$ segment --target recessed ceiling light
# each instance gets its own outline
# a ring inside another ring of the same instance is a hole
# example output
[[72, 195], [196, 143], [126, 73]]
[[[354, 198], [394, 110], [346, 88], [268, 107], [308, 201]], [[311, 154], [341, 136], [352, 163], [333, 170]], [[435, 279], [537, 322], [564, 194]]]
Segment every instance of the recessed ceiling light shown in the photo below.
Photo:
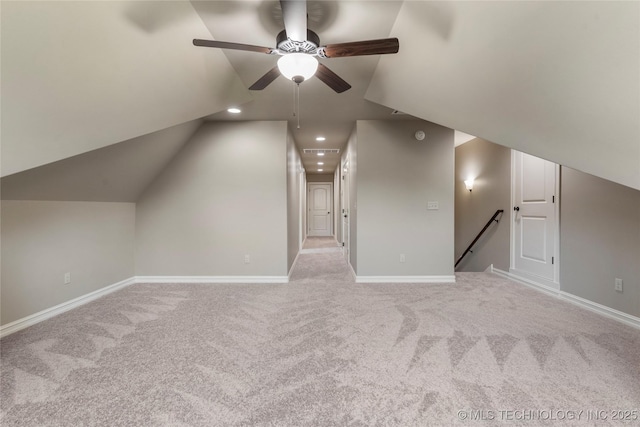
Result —
[[326, 139], [326, 138], [322, 136], [318, 136], [317, 138], [316, 136], [316, 141], [320, 141], [319, 142], [327, 140]]
[[317, 165], [324, 165], [324, 163], [322, 162], [317, 162]]
[[319, 156], [323, 156], [326, 154], [322, 152], [318, 152], [317, 155]]
[[324, 170], [321, 168], [320, 168], [316, 171], [321, 172]]
[[241, 111], [240, 109], [236, 107], [232, 107], [232, 108], [227, 109], [228, 112], [233, 114], [237, 114], [241, 113]]

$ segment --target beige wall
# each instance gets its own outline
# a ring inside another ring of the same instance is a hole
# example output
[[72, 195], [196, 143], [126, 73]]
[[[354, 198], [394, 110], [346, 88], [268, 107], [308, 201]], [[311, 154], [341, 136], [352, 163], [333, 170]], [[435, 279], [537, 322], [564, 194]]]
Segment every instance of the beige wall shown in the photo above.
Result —
[[[2, 201], [1, 210], [2, 231], [1, 254], [1, 321], [3, 325], [127, 279], [134, 277], [134, 239], [135, 205], [131, 203], [21, 201]], [[64, 284], [65, 272], [71, 273], [71, 284]]]
[[290, 129], [287, 133], [287, 270], [289, 273], [300, 250], [302, 212], [306, 212], [301, 208], [302, 196], [305, 190], [304, 185], [304, 173], [301, 158]]
[[[455, 255], [456, 261], [493, 215], [497, 209], [504, 209], [503, 215], [498, 223], [493, 223], [472, 249], [473, 253], [468, 253], [458, 266], [456, 271], [483, 271], [491, 264], [504, 271], [509, 271], [510, 255], [510, 213], [511, 149], [477, 138], [455, 148]], [[474, 177], [474, 189], [470, 192], [465, 188], [464, 181]]]
[[[560, 245], [560, 268], [561, 290], [635, 316], [640, 317], [640, 191], [604, 180], [563, 166], [561, 170], [560, 228], [561, 232]], [[614, 278], [623, 279], [623, 293], [619, 293], [614, 290]]]
[[[425, 121], [357, 121], [357, 216], [358, 228], [357, 269], [357, 276], [432, 276], [453, 274], [454, 240], [454, 131]], [[417, 141], [413, 134], [420, 129], [424, 130], [428, 137], [423, 141]], [[439, 201], [439, 210], [427, 211], [427, 201]], [[407, 261], [400, 263], [400, 254], [404, 254]]]
[[[227, 123], [205, 123], [141, 197], [137, 205], [136, 226], [136, 274], [143, 276], [287, 276], [287, 122], [225, 122]], [[251, 256], [250, 264], [244, 264], [245, 253]]]

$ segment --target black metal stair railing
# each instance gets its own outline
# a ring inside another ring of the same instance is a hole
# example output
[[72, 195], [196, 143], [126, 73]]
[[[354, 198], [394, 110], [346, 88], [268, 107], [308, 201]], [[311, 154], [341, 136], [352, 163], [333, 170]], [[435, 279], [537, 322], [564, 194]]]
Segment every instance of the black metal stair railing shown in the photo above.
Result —
[[494, 221], [499, 224], [499, 220], [497, 217], [501, 215], [505, 211], [499, 208], [494, 214], [484, 227], [472, 242], [458, 259], [455, 264], [454, 269], [469, 252], [474, 253], [470, 250], [474, 245], [480, 238]]

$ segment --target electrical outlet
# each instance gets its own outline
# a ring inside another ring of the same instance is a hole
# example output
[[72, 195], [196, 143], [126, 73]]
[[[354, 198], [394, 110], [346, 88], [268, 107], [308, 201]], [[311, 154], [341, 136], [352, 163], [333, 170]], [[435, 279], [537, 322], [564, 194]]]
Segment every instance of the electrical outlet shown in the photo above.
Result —
[[244, 262], [245, 264], [249, 264], [251, 260], [250, 261], [250, 256], [249, 254], [245, 254], [244, 258]]
[[405, 254], [400, 254], [400, 263], [404, 263], [406, 261], [405, 256]]
[[439, 202], [437, 201], [428, 201], [427, 204], [427, 210], [438, 210], [439, 208]]
[[623, 280], [618, 278], [615, 278], [614, 287], [614, 289], [618, 292], [622, 293], [623, 291]]
[[71, 282], [71, 274], [70, 272], [66, 272], [64, 275], [64, 284], [70, 284]]

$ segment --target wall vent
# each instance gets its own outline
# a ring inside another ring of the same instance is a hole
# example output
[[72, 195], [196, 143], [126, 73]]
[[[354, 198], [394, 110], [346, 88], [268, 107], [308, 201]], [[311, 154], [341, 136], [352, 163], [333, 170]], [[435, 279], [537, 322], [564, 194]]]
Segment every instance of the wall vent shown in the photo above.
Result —
[[308, 154], [316, 154], [320, 153], [329, 154], [339, 154], [340, 150], [338, 149], [303, 149], [303, 153]]

